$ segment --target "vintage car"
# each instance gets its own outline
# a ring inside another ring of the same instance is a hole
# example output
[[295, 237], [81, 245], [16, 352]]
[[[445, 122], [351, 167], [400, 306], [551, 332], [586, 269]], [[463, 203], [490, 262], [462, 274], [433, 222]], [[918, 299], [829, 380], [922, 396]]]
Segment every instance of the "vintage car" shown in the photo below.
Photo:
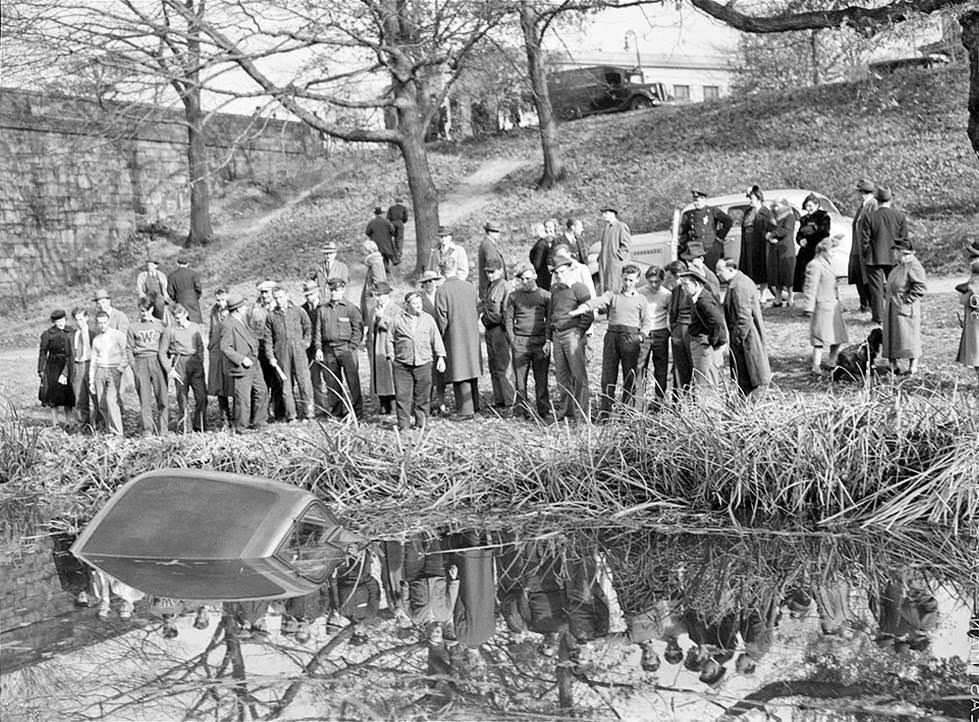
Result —
[[71, 550], [79, 559], [144, 593], [186, 600], [249, 600], [296, 597], [319, 589], [347, 555], [347, 549], [364, 541], [343, 529], [321, 499], [298, 487], [270, 480], [220, 472], [168, 469], [145, 473], [129, 481], [116, 492], [79, 536]]
[[595, 114], [644, 109], [662, 104], [668, 98], [663, 83], [644, 83], [641, 71], [618, 66], [591, 66], [554, 71], [547, 75], [548, 92], [555, 115], [561, 120], [571, 120]]
[[[849, 255], [852, 242], [852, 217], [842, 215], [833, 202], [820, 192], [801, 189], [765, 189], [766, 203], [770, 208], [774, 201], [785, 198], [801, 216], [802, 201], [812, 192], [819, 201], [821, 208], [829, 213], [831, 220], [831, 234], [842, 233], [843, 238], [833, 257], [832, 263], [838, 277], [846, 277]], [[632, 236], [632, 261], [644, 270], [651, 265], [664, 265], [675, 259], [680, 219], [683, 213], [692, 208], [692, 203], [683, 207], [675, 209], [670, 229]], [[707, 205], [720, 208], [729, 214], [733, 221], [729, 237], [738, 238], [741, 233], [741, 221], [750, 204], [744, 193], [707, 198]], [[597, 258], [600, 247], [600, 241], [590, 245], [588, 258], [590, 272], [597, 277]]]

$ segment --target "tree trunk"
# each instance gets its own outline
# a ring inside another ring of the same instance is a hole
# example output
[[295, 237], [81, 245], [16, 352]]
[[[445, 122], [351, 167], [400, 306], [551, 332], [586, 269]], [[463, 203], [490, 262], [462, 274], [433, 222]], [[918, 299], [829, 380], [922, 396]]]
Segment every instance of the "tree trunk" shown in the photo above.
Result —
[[520, 4], [520, 21], [528, 63], [528, 74], [531, 82], [533, 102], [539, 119], [539, 129], [543, 159], [543, 173], [537, 184], [538, 188], [546, 190], [554, 186], [566, 177], [566, 170], [560, 155], [557, 126], [548, 92], [540, 39], [538, 33], [539, 17], [534, 9], [527, 4]]
[[559, 701], [558, 714], [566, 718], [572, 718], [577, 716], [574, 707], [573, 688], [574, 678], [571, 667], [572, 663], [571, 656], [571, 645], [568, 637], [569, 633], [565, 632], [561, 636], [558, 647], [556, 673]]
[[969, 10], [960, 16], [959, 21], [962, 27], [962, 43], [967, 52], [970, 69], [970, 81], [968, 103], [968, 135], [975, 153], [979, 161], [979, 10]]
[[188, 126], [188, 140], [187, 153], [190, 190], [190, 228], [186, 241], [187, 247], [206, 245], [213, 239], [213, 234], [209, 211], [209, 198], [208, 167], [203, 122], [204, 118], [200, 108], [199, 97], [199, 89], [191, 90], [192, 100], [185, 98], [185, 115]]
[[811, 81], [813, 86], [817, 86], [821, 84], [821, 79], [819, 65], [818, 40], [818, 30], [812, 29], [809, 35], [811, 71]]
[[399, 146], [403, 158], [413, 206], [416, 243], [416, 262], [415, 269], [418, 274], [423, 272], [436, 237], [439, 224], [438, 197], [431, 171], [424, 142], [425, 129], [414, 105], [398, 110], [401, 117], [402, 138]]

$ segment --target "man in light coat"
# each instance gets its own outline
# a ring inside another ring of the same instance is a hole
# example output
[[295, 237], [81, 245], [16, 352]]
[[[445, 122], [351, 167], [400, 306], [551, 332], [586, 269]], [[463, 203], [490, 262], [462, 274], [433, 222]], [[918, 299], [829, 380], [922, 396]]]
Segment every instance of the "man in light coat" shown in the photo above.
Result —
[[629, 227], [617, 218], [617, 210], [610, 206], [606, 206], [601, 209], [602, 217], [605, 223], [602, 233], [601, 243], [598, 259], [598, 265], [600, 284], [599, 292], [618, 292], [621, 288], [621, 268], [631, 259], [631, 237]]
[[469, 273], [469, 260], [465, 250], [460, 246], [454, 243], [451, 229], [441, 225], [438, 230], [439, 241], [431, 251], [426, 266], [427, 271], [441, 272], [442, 264], [447, 258], [451, 257], [455, 260], [454, 273], [460, 280], [467, 280]]
[[758, 290], [753, 281], [738, 270], [737, 260], [729, 259], [720, 259], [715, 266], [716, 274], [721, 281], [729, 285], [723, 304], [724, 314], [729, 336], [731, 372], [741, 391], [745, 396], [763, 394], [771, 381], [771, 372]]

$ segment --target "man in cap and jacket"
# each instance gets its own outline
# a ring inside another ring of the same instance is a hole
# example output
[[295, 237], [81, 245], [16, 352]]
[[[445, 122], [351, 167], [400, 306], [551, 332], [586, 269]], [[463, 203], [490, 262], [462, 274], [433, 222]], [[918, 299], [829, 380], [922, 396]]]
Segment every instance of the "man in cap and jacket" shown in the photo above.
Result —
[[892, 247], [897, 239], [909, 237], [905, 215], [892, 207], [892, 191], [888, 188], [880, 186], [875, 193], [874, 197], [878, 204], [877, 208], [863, 214], [859, 226], [859, 236], [853, 236], [853, 243], [860, 245], [861, 259], [865, 270], [872, 322], [881, 323], [886, 305], [886, 280], [895, 263]]
[[631, 237], [629, 227], [617, 218], [617, 210], [611, 206], [606, 206], [601, 209], [602, 218], [604, 222], [598, 259], [598, 264], [600, 292], [618, 292], [621, 287], [621, 270], [624, 264], [630, 260], [631, 248]]
[[396, 244], [397, 231], [393, 223], [383, 215], [382, 207], [374, 207], [374, 218], [368, 223], [365, 232], [366, 236], [375, 242], [378, 250], [382, 255], [385, 274], [390, 274], [392, 266], [400, 264], [400, 254]]
[[190, 321], [199, 324], [203, 323], [200, 305], [200, 300], [202, 293], [201, 283], [197, 273], [189, 268], [189, 260], [182, 256], [177, 258], [177, 269], [169, 275], [167, 283], [167, 293], [174, 302], [183, 305], [187, 311]]
[[323, 259], [320, 265], [310, 274], [308, 278], [316, 281], [320, 294], [320, 298], [324, 300], [329, 298], [328, 282], [330, 278], [338, 278], [349, 284], [350, 276], [348, 266], [337, 259], [338, 248], [336, 243], [328, 240], [321, 248]]
[[478, 283], [479, 298], [484, 301], [489, 283], [486, 271], [488, 262], [492, 260], [498, 262], [499, 266], [502, 271], [502, 278], [505, 283], [508, 278], [505, 260], [499, 246], [501, 230], [498, 224], [493, 221], [488, 221], [484, 226], [485, 235], [478, 248], [477, 265], [479, 274]]
[[275, 361], [267, 344], [262, 344], [246, 322], [247, 309], [245, 299], [239, 294], [230, 294], [227, 303], [228, 315], [222, 322], [220, 347], [225, 359], [224, 371], [233, 384], [233, 427], [238, 434], [250, 428], [257, 430], [266, 426], [268, 414], [268, 390], [258, 362], [261, 355], [270, 365]]
[[504, 315], [509, 294], [509, 288], [504, 276], [505, 272], [501, 257], [491, 256], [484, 261], [484, 273], [489, 284], [480, 303], [481, 310], [480, 319], [485, 329], [485, 338], [489, 368], [493, 391], [493, 407], [500, 409], [509, 409], [514, 404], [514, 387], [510, 380], [511, 355], [504, 325]]
[[[274, 305], [269, 314], [267, 322], [268, 335], [271, 340], [274, 355], [278, 363], [277, 371], [281, 382], [277, 387], [287, 422], [295, 421], [298, 417], [312, 419], [315, 415], [313, 387], [306, 353], [312, 344], [312, 324], [307, 310], [293, 304], [284, 288], [277, 286], [273, 291]], [[293, 388], [298, 391], [299, 401], [297, 406]]]
[[426, 266], [426, 270], [441, 273], [444, 261], [451, 256], [455, 261], [454, 268], [454, 273], [460, 280], [467, 280], [469, 273], [469, 260], [464, 249], [452, 241], [452, 230], [445, 226], [440, 226], [438, 230], [439, 241], [431, 251]]
[[346, 283], [340, 279], [334, 278], [329, 281], [330, 298], [319, 308], [319, 322], [313, 329], [313, 341], [316, 361], [325, 365], [327, 388], [326, 408], [328, 413], [340, 418], [347, 416], [352, 411], [359, 419], [363, 410], [357, 351], [364, 338], [364, 324], [360, 310], [345, 298]]
[[723, 242], [731, 228], [733, 221], [731, 217], [721, 209], [707, 205], [707, 194], [702, 190], [691, 188], [693, 207], [682, 214], [678, 234], [678, 257], [683, 258], [688, 253], [693, 257], [704, 257], [707, 269], [712, 269], [723, 253]]
[[678, 279], [691, 300], [691, 318], [688, 330], [690, 355], [692, 367], [692, 383], [694, 387], [702, 387], [717, 386], [720, 381], [719, 370], [722, 359], [721, 353], [728, 340], [728, 334], [724, 316], [717, 299], [707, 288], [707, 279], [697, 271], [688, 270], [679, 274]]
[[[426, 270], [417, 281], [420, 289], [423, 312], [431, 316], [434, 321], [437, 315], [435, 307], [435, 299], [438, 286], [442, 283], [443, 278], [440, 272], [430, 270]], [[445, 378], [444, 369], [441, 371], [433, 367], [431, 389], [431, 409], [433, 413], [446, 415], [447, 411], [445, 405]]]
[[319, 288], [315, 280], [307, 280], [302, 283], [302, 290], [305, 299], [301, 307], [307, 314], [310, 324], [310, 335], [309, 344], [306, 351], [307, 364], [310, 370], [310, 374], [313, 391], [314, 406], [313, 413], [324, 410], [326, 402], [326, 390], [325, 369], [323, 365], [315, 361], [315, 348], [313, 344], [312, 331], [319, 322], [319, 311], [321, 304]]
[[435, 299], [436, 321], [446, 348], [446, 363], [445, 380], [453, 384], [457, 417], [461, 420], [473, 419], [478, 407], [478, 379], [482, 372], [482, 359], [480, 351], [478, 301], [478, 294], [474, 285], [456, 276], [455, 256], [447, 255], [442, 263], [442, 273], [446, 279], [437, 290]]
[[404, 238], [404, 228], [409, 218], [408, 210], [404, 203], [403, 198], [397, 196], [394, 203], [388, 209], [386, 214], [387, 218], [393, 225], [395, 229], [395, 239], [396, 254], [399, 259], [401, 258]]
[[860, 312], [871, 310], [869, 290], [860, 239], [862, 220], [868, 213], [877, 209], [877, 202], [875, 195], [877, 189], [874, 183], [866, 179], [860, 179], [856, 185], [856, 192], [861, 196], [861, 201], [854, 213], [852, 228], [852, 240], [848, 268], [848, 282], [857, 287], [860, 303]]

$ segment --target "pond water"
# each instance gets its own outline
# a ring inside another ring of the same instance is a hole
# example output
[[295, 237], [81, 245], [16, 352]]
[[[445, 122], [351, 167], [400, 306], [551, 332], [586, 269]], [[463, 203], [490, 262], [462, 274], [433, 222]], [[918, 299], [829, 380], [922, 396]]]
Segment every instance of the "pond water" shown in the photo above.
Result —
[[2, 565], [2, 707], [4, 720], [103, 717], [114, 719], [293, 718], [475, 718], [579, 716], [632, 719], [789, 719], [846, 718], [872, 709], [961, 719], [965, 715], [970, 641], [977, 600], [968, 580], [972, 559], [967, 542], [926, 530], [896, 534], [800, 534], [741, 530], [674, 533], [600, 529], [525, 539], [506, 529], [379, 541], [349, 559], [322, 590], [298, 599], [239, 603], [151, 598], [110, 580], [109, 609], [97, 599], [106, 583], [67, 552], [72, 538], [59, 534]]

